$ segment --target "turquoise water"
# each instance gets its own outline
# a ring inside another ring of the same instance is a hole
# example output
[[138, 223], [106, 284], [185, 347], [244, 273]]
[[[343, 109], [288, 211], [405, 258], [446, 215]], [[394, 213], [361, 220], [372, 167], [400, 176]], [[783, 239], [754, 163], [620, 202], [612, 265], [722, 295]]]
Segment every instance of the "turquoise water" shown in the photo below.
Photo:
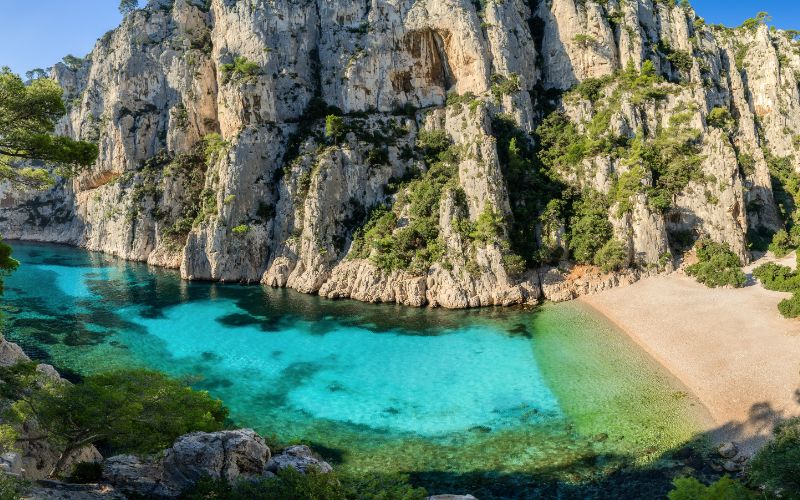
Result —
[[6, 337], [21, 344], [31, 356], [48, 361], [66, 373], [85, 374], [116, 367], [145, 366], [178, 376], [224, 400], [236, 424], [250, 426], [280, 442], [305, 441], [316, 445], [324, 455], [345, 469], [460, 474], [478, 472], [538, 474], [546, 470], [578, 481], [619, 460], [640, 460], [686, 441], [702, 426], [704, 416], [699, 405], [617, 330], [579, 303], [549, 306], [537, 310], [497, 309], [474, 311], [425, 310], [322, 299], [285, 290], [181, 281], [177, 273], [62, 246], [14, 243], [15, 257], [22, 262], [21, 269], [6, 280]]

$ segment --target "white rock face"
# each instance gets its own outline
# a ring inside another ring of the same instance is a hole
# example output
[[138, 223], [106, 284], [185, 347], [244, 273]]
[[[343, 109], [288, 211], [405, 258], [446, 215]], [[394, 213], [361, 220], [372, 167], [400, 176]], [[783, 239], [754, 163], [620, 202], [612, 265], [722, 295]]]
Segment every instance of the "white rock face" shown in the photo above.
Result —
[[[669, 210], [656, 209], [652, 199], [640, 192], [623, 214], [611, 208], [608, 219], [638, 270], [602, 283], [625, 281], [655, 268], [671, 269], [675, 234], [703, 235], [728, 244], [743, 261], [749, 260], [747, 230], [771, 232], [782, 227], [768, 165], [782, 158], [798, 171], [800, 140], [800, 56], [795, 43], [780, 31], [709, 28], [689, 9], [651, 0], [574, 0], [486, 2], [482, 9], [472, 0], [375, 0], [367, 3], [336, 0], [211, 0], [154, 0], [102, 37], [79, 69], [57, 64], [52, 74], [63, 87], [71, 111], [58, 127], [63, 134], [99, 142], [100, 156], [92, 169], [46, 193], [18, 193], [0, 187], [0, 233], [5, 238], [63, 242], [180, 270], [184, 278], [260, 283], [331, 297], [455, 308], [528, 303], [582, 293], [596, 286], [545, 287], [539, 277], [552, 271], [511, 269], [511, 221], [535, 226], [539, 240], [551, 231], [519, 206], [499, 138], [498, 118], [509, 118], [523, 134], [535, 131], [553, 107], [566, 115], [583, 135], [601, 118], [608, 119], [601, 132], [629, 140], [639, 133], [650, 141], [677, 116], [687, 115], [685, 124], [698, 132], [702, 172], [671, 198]], [[440, 194], [437, 234], [441, 254], [423, 269], [384, 268], [352, 249], [372, 210], [391, 204], [401, 227], [409, 222], [406, 179], [428, 168], [416, 144], [421, 131], [441, 130], [457, 149], [456, 173]], [[558, 173], [570, 189], [594, 189], [613, 198], [617, 180], [633, 166], [607, 150], [581, 158], [581, 173]], [[648, 60], [664, 80], [662, 99], [639, 98], [631, 91], [614, 98], [621, 71], [642, 68]], [[486, 211], [499, 213], [507, 222], [494, 241], [476, 241], [454, 228], [465, 221], [474, 225]], [[597, 101], [563, 92], [584, 81], [606, 85]], [[341, 115], [349, 131], [338, 140], [326, 137], [325, 115]], [[725, 130], [706, 122], [714, 107], [728, 110], [735, 123]], [[564, 220], [554, 235], [565, 246]], [[648, 186], [658, 181], [648, 176], [641, 181]], [[462, 97], [446, 104], [448, 94]]]

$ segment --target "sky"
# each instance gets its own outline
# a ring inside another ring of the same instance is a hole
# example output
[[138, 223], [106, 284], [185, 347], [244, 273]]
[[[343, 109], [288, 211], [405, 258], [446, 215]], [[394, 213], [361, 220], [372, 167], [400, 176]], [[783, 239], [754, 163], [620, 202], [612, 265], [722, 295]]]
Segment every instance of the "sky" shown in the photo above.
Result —
[[[0, 67], [7, 66], [19, 74], [36, 67], [50, 67], [68, 53], [82, 57], [92, 49], [96, 40], [106, 32], [119, 24], [121, 17], [117, 9], [118, 0], [0, 0]], [[773, 17], [774, 24], [780, 28], [800, 29], [800, 0], [690, 0], [697, 12], [711, 24], [739, 25], [745, 19], [753, 16], [759, 11], [769, 12]]]
[[118, 0], [0, 0], [0, 67], [8, 66], [15, 72], [19, 74], [36, 67], [49, 68], [67, 54], [83, 57], [91, 51], [97, 39], [120, 23], [122, 17], [118, 10]]

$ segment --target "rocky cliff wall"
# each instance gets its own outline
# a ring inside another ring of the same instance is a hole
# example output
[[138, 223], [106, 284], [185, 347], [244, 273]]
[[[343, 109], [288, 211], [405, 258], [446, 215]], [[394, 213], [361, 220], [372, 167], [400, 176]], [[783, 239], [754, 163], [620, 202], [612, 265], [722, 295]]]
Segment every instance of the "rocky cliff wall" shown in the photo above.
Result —
[[[549, 295], [561, 299], [665, 268], [699, 236], [726, 242], [746, 262], [753, 238], [780, 230], [794, 208], [783, 183], [798, 171], [800, 50], [791, 36], [759, 24], [734, 30], [708, 26], [689, 8], [668, 1], [494, 0], [157, 0], [127, 16], [120, 27], [104, 35], [80, 67], [55, 66], [53, 76], [63, 86], [70, 111], [59, 127], [64, 134], [98, 142], [101, 155], [92, 169], [43, 193], [3, 193], [0, 232], [4, 237], [64, 242], [180, 270], [187, 279], [258, 282], [331, 297], [453, 307], [529, 303]], [[632, 270], [572, 287], [563, 283], [570, 261], [593, 262], [597, 249], [610, 237], [622, 243]], [[587, 205], [597, 205], [603, 221], [584, 217]]]

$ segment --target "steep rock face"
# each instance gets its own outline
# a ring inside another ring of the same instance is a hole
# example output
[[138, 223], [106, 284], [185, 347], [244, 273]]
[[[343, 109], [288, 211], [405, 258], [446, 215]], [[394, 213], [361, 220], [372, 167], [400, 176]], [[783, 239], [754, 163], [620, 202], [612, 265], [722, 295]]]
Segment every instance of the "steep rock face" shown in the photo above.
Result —
[[[154, 0], [103, 37], [80, 67], [55, 66], [53, 76], [63, 86], [70, 111], [59, 127], [64, 134], [98, 142], [101, 156], [90, 170], [43, 193], [1, 192], [0, 232], [4, 237], [64, 242], [181, 270], [184, 278], [265, 283], [329, 297], [449, 307], [468, 307], [536, 302], [542, 296], [561, 299], [671, 266], [673, 257], [703, 235], [728, 244], [744, 262], [749, 258], [747, 234], [768, 234], [784, 226], [773, 189], [776, 168], [796, 173], [800, 128], [797, 43], [783, 33], [758, 26], [733, 30], [706, 26], [690, 9], [660, 1], [380, 0], [365, 2], [306, 0]], [[609, 226], [603, 237], [621, 241], [634, 271], [590, 285], [552, 285], [558, 260], [592, 261], [597, 247], [580, 252], [580, 201], [597, 192]]]

